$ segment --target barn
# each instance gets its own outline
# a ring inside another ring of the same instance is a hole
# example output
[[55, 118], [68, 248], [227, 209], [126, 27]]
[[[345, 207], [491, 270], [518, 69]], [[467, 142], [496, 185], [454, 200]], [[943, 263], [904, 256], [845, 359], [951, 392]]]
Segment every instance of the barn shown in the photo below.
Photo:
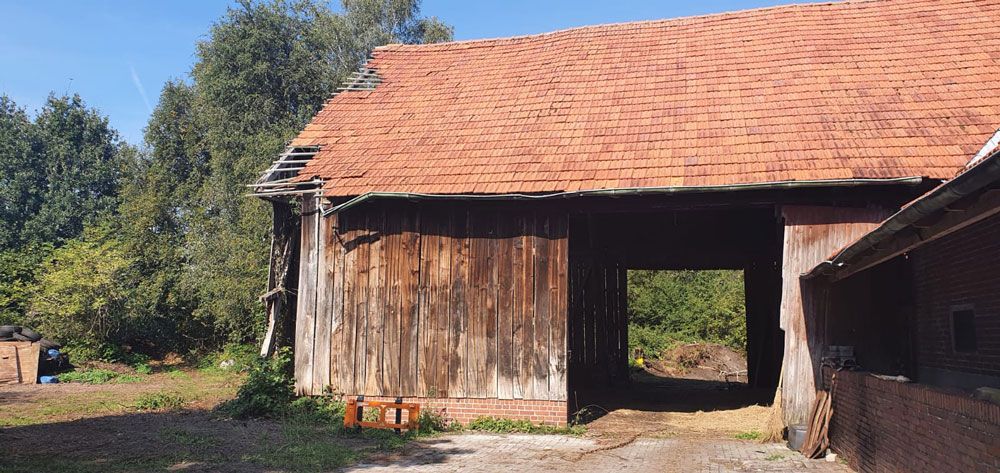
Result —
[[823, 342], [809, 325], [817, 307], [798, 277], [876, 227], [888, 216], [960, 171], [994, 133], [1000, 110], [1000, 31], [982, 27], [1000, 19], [1000, 5], [986, 0], [883, 0], [779, 7], [689, 18], [585, 27], [537, 35], [425, 45], [390, 45], [377, 48], [368, 62], [340, 89], [253, 186], [254, 194], [275, 203], [275, 238], [267, 302], [270, 319], [268, 340], [294, 339], [297, 392], [416, 400], [462, 422], [486, 414], [563, 425], [592, 391], [627, 381], [626, 271], [630, 269], [738, 269], [745, 273], [749, 383], [773, 390], [780, 382], [786, 423], [803, 423], [823, 381], [820, 366]]

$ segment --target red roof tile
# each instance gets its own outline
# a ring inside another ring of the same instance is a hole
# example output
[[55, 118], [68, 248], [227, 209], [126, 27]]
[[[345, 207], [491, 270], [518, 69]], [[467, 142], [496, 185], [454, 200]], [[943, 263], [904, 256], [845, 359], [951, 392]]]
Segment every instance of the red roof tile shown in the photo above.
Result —
[[323, 146], [299, 178], [323, 177], [327, 196], [350, 196], [372, 191], [439, 193], [488, 193], [543, 192], [621, 187], [692, 186], [851, 178], [952, 177], [1000, 124], [1000, 18], [1000, 2], [985, 0], [886, 0], [788, 6], [691, 18], [586, 27], [532, 36], [424, 45], [392, 45], [376, 49], [368, 67], [377, 70], [382, 82], [372, 91], [344, 91], [331, 99], [292, 144]]

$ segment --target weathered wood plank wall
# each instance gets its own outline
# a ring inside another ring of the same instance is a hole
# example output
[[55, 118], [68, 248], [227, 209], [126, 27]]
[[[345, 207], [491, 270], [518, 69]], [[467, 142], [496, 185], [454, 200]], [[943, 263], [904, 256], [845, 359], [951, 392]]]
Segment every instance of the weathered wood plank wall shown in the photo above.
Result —
[[565, 212], [551, 211], [519, 212], [494, 207], [399, 204], [374, 204], [325, 218], [311, 214], [314, 205], [309, 198], [303, 207], [302, 282], [296, 332], [296, 389], [304, 395], [331, 392], [385, 396], [566, 400], [568, 283], [567, 220]]
[[808, 291], [803, 292], [803, 283], [800, 276], [831, 256], [836, 251], [870, 231], [889, 215], [884, 209], [800, 206], [783, 206], [782, 213], [785, 228], [784, 233], [780, 327], [785, 331], [784, 362], [782, 378], [782, 404], [786, 425], [804, 423], [815, 397], [822, 337], [813, 315], [815, 311]]

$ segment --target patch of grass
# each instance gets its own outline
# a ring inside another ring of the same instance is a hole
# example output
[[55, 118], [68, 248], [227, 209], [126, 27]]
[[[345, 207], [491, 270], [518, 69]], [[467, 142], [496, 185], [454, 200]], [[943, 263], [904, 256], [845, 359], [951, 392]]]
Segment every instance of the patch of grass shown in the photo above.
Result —
[[360, 458], [361, 454], [345, 444], [334, 434], [336, 428], [289, 422], [283, 428], [283, 440], [267, 439], [260, 444], [256, 452], [242, 456], [242, 460], [248, 462], [268, 467], [291, 471], [327, 471], [343, 467], [353, 463]]
[[585, 427], [579, 425], [575, 425], [567, 427], [560, 427], [542, 424], [534, 424], [526, 420], [517, 420], [488, 416], [484, 416], [475, 419], [464, 427], [468, 430], [495, 433], [519, 433], [542, 434], [562, 434], [579, 435], [585, 432]]
[[752, 431], [742, 432], [738, 433], [734, 436], [736, 439], [745, 440], [759, 440], [763, 435], [760, 431], [754, 430]]
[[139, 363], [141, 364], [137, 364], [134, 368], [138, 374], [143, 375], [148, 375], [152, 373], [152, 368], [146, 363]]
[[79, 370], [58, 374], [59, 382], [95, 384], [120, 383], [133, 383], [143, 380], [141, 376], [132, 375], [119, 373], [114, 371], [103, 369], [89, 369], [85, 370]]
[[178, 409], [184, 406], [186, 400], [178, 394], [165, 392], [158, 392], [145, 394], [141, 396], [134, 402], [133, 407], [139, 410], [155, 410]]
[[785, 459], [785, 457], [783, 454], [775, 453], [766, 457], [765, 460], [770, 461], [779, 461]]

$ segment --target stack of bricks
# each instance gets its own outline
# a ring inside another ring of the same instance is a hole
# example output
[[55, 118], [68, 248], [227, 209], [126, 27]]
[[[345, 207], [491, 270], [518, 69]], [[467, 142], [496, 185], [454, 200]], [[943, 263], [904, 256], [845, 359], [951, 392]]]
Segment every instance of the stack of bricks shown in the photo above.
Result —
[[[965, 472], [1000, 471], [1000, 405], [973, 399], [967, 393], [947, 390], [926, 385], [878, 379], [866, 372], [837, 371], [833, 387], [833, 415], [830, 431], [832, 448], [844, 458], [856, 471], [961, 471]], [[824, 380], [828, 389], [831, 385], [832, 371], [825, 369]]]
[[[563, 401], [508, 399], [466, 398], [431, 398], [405, 397], [404, 402], [419, 403], [422, 411], [438, 412], [447, 420], [466, 424], [480, 417], [486, 416], [517, 420], [527, 420], [533, 423], [560, 426], [566, 426], [568, 419], [568, 403]], [[380, 401], [392, 401], [396, 398], [379, 396], [366, 396], [365, 400]], [[343, 396], [346, 398], [355, 396]]]

